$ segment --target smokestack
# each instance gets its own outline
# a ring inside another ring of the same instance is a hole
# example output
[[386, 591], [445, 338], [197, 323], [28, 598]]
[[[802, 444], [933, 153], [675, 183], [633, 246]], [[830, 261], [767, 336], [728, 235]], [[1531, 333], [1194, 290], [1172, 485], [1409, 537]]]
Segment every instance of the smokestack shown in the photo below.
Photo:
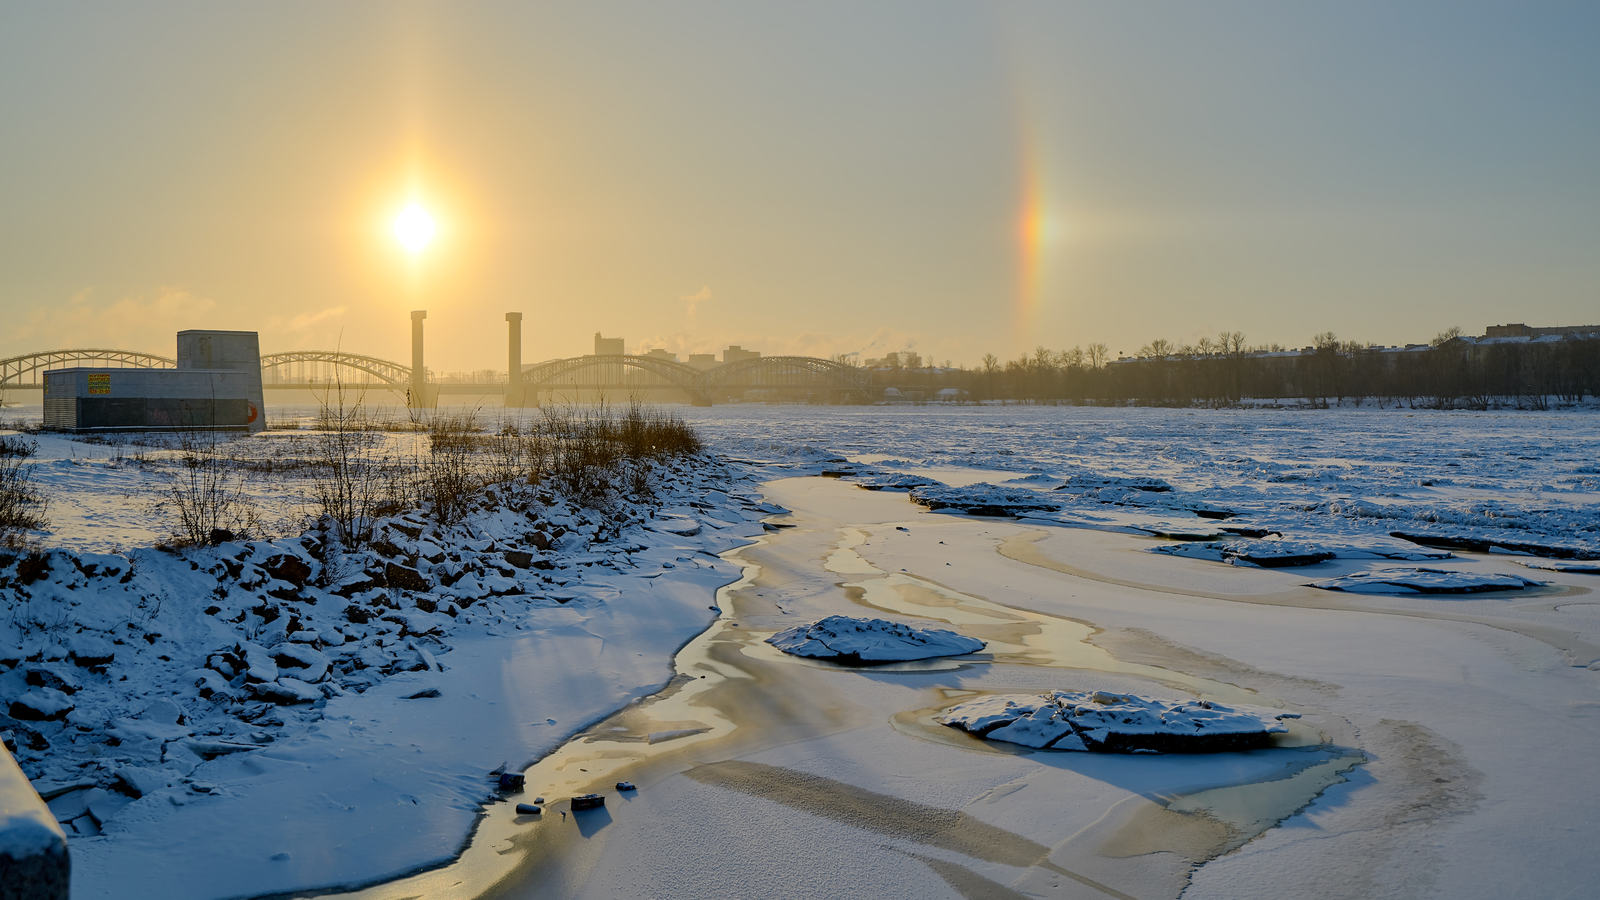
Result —
[[424, 362], [423, 321], [427, 315], [426, 310], [413, 310], [411, 314], [412, 324], [412, 373], [409, 405], [413, 407], [421, 407], [425, 405], [425, 397], [426, 375]]
[[523, 406], [523, 391], [521, 361], [521, 332], [522, 312], [509, 312], [504, 315], [508, 325], [508, 379], [505, 400], [505, 406]]

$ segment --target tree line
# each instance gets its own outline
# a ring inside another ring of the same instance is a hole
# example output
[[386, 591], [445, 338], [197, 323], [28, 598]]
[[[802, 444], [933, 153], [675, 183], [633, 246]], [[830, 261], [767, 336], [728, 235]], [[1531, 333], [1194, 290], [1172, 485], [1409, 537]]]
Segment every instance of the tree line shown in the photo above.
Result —
[[1220, 406], [1236, 404], [1246, 398], [1307, 401], [1318, 406], [1352, 401], [1420, 407], [1485, 409], [1496, 406], [1542, 409], [1554, 404], [1572, 404], [1600, 394], [1600, 338], [1568, 336], [1565, 340], [1498, 341], [1482, 342], [1462, 337], [1458, 327], [1441, 332], [1428, 346], [1390, 348], [1341, 340], [1331, 332], [1318, 333], [1310, 347], [1290, 352], [1279, 346], [1251, 346], [1237, 330], [1181, 346], [1157, 339], [1144, 346], [1135, 357], [1112, 360], [1104, 343], [1056, 351], [1043, 347], [1006, 363], [989, 353], [978, 368], [877, 371], [874, 376], [879, 385], [930, 398], [943, 388], [956, 388], [967, 400]]

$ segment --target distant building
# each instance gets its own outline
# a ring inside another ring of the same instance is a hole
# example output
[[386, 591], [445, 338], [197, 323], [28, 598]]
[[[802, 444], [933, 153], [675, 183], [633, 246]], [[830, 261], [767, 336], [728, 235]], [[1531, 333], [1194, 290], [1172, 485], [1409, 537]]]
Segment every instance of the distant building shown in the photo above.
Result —
[[676, 354], [671, 353], [662, 348], [655, 348], [644, 354], [647, 358], [664, 360], [674, 362], [678, 362]]
[[177, 333], [177, 368], [165, 369], [77, 367], [44, 372], [44, 427], [54, 430], [75, 431], [204, 430], [262, 431], [266, 427], [258, 333], [239, 331], [188, 330]]
[[619, 356], [625, 354], [623, 338], [604, 338], [600, 332], [596, 332], [594, 336], [594, 355], [601, 356]]
[[695, 369], [704, 370], [714, 368], [718, 363], [715, 354], [707, 353], [692, 353], [688, 355], [687, 364]]
[[1570, 335], [1600, 335], [1600, 325], [1576, 326], [1532, 327], [1522, 323], [1512, 323], [1510, 324], [1487, 326], [1484, 338], [1565, 336]]
[[723, 357], [723, 361], [727, 363], [758, 359], [761, 355], [759, 351], [747, 350], [738, 345], [730, 345], [724, 350]]

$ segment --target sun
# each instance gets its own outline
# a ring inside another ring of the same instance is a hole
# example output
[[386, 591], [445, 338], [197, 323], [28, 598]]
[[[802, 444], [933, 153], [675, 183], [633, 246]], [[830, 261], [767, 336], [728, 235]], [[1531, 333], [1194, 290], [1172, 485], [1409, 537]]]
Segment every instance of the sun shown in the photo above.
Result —
[[426, 248], [435, 235], [436, 225], [431, 215], [417, 203], [412, 202], [399, 212], [393, 222], [393, 231], [398, 241], [409, 253], [416, 254]]

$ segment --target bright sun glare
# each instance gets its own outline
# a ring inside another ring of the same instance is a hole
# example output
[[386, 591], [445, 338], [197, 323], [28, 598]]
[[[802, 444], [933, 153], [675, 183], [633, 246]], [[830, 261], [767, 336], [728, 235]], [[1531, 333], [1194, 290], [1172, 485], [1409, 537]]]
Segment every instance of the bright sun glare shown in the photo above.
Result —
[[433, 218], [417, 203], [413, 202], [405, 207], [396, 217], [393, 224], [394, 234], [402, 246], [412, 254], [418, 253], [428, 245], [434, 236], [436, 228]]

